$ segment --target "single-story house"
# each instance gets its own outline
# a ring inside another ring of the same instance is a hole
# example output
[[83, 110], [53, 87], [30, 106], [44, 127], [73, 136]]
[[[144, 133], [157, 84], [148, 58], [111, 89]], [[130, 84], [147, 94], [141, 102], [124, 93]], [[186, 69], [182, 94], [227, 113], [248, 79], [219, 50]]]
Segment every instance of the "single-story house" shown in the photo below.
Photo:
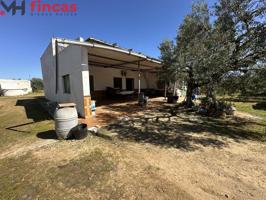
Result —
[[29, 93], [32, 92], [31, 84], [30, 80], [20, 80], [4, 79], [0, 79], [0, 95], [7, 96], [15, 96], [24, 95]]
[[159, 90], [158, 85], [158, 73], [161, 68], [161, 61], [133, 51], [129, 49], [122, 48], [116, 45], [92, 38], [85, 40], [81, 38], [76, 40], [72, 40], [57, 38], [52, 38], [50, 43], [41, 57], [41, 62], [45, 96], [48, 100], [56, 102], [72, 102], [76, 103], [79, 116], [86, 117], [90, 116], [90, 105], [91, 99], [96, 100], [103, 98], [110, 98], [114, 95], [127, 95], [144, 91], [148, 89]]

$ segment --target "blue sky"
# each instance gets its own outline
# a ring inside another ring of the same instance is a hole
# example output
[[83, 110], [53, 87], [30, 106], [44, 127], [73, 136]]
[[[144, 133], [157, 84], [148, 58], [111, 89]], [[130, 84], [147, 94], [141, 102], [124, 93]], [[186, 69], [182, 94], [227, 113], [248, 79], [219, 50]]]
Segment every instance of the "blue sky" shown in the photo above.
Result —
[[[41, 72], [40, 57], [53, 36], [74, 39], [80, 36], [84, 38], [93, 37], [114, 43], [115, 42], [123, 47], [132, 48], [136, 51], [145, 53], [150, 56], [157, 57], [160, 55], [158, 48], [159, 43], [164, 39], [172, 39], [176, 36], [176, 32], [185, 15], [191, 11], [192, 0], [46, 0], [46, 2], [60, 3], [65, 2], [76, 3], [78, 7], [77, 16], [56, 16], [52, 17], [44, 16], [29, 16], [29, 4], [30, 0], [26, 0], [26, 16], [17, 15], [0, 17], [0, 24], [1, 28], [0, 35], [0, 78], [18, 78], [27, 79], [30, 77], [42, 77]], [[214, 4], [215, 0], [207, 0], [210, 7]], [[7, 2], [11, 0], [4, 0]]]

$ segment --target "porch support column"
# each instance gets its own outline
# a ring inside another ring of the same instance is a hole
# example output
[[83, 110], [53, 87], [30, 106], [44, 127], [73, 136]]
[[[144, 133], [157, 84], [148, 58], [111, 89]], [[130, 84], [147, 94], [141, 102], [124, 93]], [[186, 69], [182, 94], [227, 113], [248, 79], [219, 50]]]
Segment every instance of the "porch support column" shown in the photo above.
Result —
[[59, 71], [58, 73], [59, 69], [58, 70], [59, 66], [59, 62], [58, 49], [58, 42], [59, 41], [55, 40], [55, 80], [56, 78], [55, 87], [56, 85], [55, 90], [56, 95], [58, 92], [58, 77]]
[[91, 99], [90, 82], [90, 76], [88, 61], [88, 52], [87, 48], [83, 47], [81, 47], [82, 52], [81, 55], [81, 76], [82, 74], [81, 78], [82, 84], [81, 84], [83, 92], [83, 99], [84, 113], [84, 117], [85, 119], [90, 117], [92, 115], [91, 106]]
[[166, 99], [167, 93], [167, 84], [165, 80], [164, 94], [165, 99]]
[[82, 80], [83, 92], [83, 96], [84, 112], [84, 117], [85, 119], [90, 117], [91, 115], [92, 117], [91, 105], [91, 101], [90, 88], [89, 81], [90, 83], [89, 78], [89, 71], [82, 71]]
[[140, 94], [140, 83], [141, 85], [140, 78], [141, 74], [140, 73], [140, 61], [138, 61], [138, 94]]

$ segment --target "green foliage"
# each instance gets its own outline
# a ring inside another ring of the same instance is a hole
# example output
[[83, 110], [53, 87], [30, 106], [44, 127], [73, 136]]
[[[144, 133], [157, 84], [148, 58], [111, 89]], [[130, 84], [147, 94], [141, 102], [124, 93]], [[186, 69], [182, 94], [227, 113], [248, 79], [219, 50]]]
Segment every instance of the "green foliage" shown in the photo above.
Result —
[[265, 61], [265, 57], [266, 49], [265, 51], [266, 41], [265, 33], [266, 29], [266, 20], [265, 16], [266, 6], [265, 1], [261, 0], [220, 0], [218, 4], [215, 7], [215, 15], [217, 16], [217, 20], [215, 22], [215, 28], [216, 32], [220, 35], [218, 42], [223, 42], [223, 47], [231, 48], [229, 60], [225, 63], [227, 67], [231, 67], [231, 70], [247, 70], [257, 64]]
[[163, 81], [168, 84], [172, 82], [176, 81], [177, 69], [176, 71], [175, 64], [175, 47], [173, 41], [165, 40], [160, 44], [159, 48], [161, 53], [160, 59], [162, 60], [162, 69], [160, 72], [160, 80]]
[[39, 78], [32, 78], [31, 81], [31, 85], [33, 92], [35, 92], [43, 90], [43, 80]]
[[221, 62], [224, 65], [217, 65], [223, 67], [223, 72], [219, 84], [219, 90], [226, 94], [240, 93], [243, 95], [250, 95], [265, 94], [265, 79], [262, 72], [265, 71], [265, 58], [266, 52], [265, 48], [266, 44], [266, 17], [265, 19], [266, 6], [265, 2], [261, 0], [256, 1], [252, 0], [220, 0], [218, 4], [215, 7], [215, 12], [217, 19], [214, 24], [217, 41], [222, 44], [222, 49], [228, 49], [228, 54], [222, 54], [221, 58], [226, 57], [226, 59]]
[[207, 53], [209, 48], [209, 39], [211, 27], [209, 20], [209, 13], [208, 8], [206, 4], [202, 2], [198, 2], [192, 6], [192, 13], [186, 16], [182, 25], [180, 26], [176, 40], [177, 46], [177, 66], [179, 73], [185, 73], [185, 79], [187, 82], [192, 84], [193, 89], [205, 83], [207, 77], [204, 72], [209, 71], [208, 57]]
[[256, 70], [253, 70], [248, 72], [243, 76], [242, 81], [244, 83], [242, 83], [245, 87], [240, 88], [241, 94], [243, 95], [258, 96], [266, 95], [266, 69], [264, 66], [264, 68]]
[[211, 25], [209, 21], [209, 11], [207, 5], [203, 1], [199, 1], [193, 5], [192, 9], [192, 13], [186, 16], [183, 23], [179, 28], [178, 34], [176, 39], [177, 49], [176, 53], [177, 63], [177, 68], [179, 73], [184, 74], [185, 80], [187, 84], [186, 101], [186, 106], [190, 107], [193, 106], [192, 96], [193, 92], [196, 88], [206, 84], [210, 82], [209, 79], [210, 75], [207, 75], [208, 72], [211, 72], [211, 68], [209, 56], [208, 54], [210, 46]]
[[209, 18], [210, 14], [208, 7], [204, 1], [199, 1], [193, 4], [191, 13], [187, 15], [179, 28], [176, 40], [176, 46], [173, 47], [171, 40], [166, 43], [169, 51], [163, 51], [164, 49], [160, 48], [165, 69], [171, 68], [164, 73], [170, 75], [174, 71], [175, 77], [182, 76], [186, 82], [187, 88], [186, 100], [189, 107], [192, 103], [191, 98], [194, 89], [198, 87], [203, 87], [208, 95], [215, 101], [215, 90], [219, 89], [220, 93], [232, 93], [239, 92], [249, 94], [255, 91], [259, 94], [264, 94], [265, 90], [265, 74], [263, 70], [265, 70], [266, 52], [265, 48], [266, 44], [266, 5], [264, 0], [219, 0], [214, 9], [215, 20], [211, 24]]
[[201, 103], [202, 105], [206, 105], [211, 104], [211, 99], [209, 97], [205, 97], [201, 99]]
[[266, 78], [265, 80], [266, 74], [266, 68], [264, 67], [260, 67], [262, 68], [250, 70], [245, 73], [232, 73], [223, 79], [217, 88], [217, 89], [221, 95], [228, 95], [239, 94], [242, 96], [265, 96], [266, 94]]

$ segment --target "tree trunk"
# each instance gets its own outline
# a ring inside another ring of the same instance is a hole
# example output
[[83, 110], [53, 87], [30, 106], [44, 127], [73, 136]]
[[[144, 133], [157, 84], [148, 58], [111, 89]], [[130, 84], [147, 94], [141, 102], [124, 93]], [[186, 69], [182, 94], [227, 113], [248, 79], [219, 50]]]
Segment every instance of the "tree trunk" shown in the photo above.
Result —
[[164, 94], [165, 100], [167, 97], [167, 90], [168, 86], [165, 80]]
[[173, 96], [176, 96], [176, 82], [175, 80], [173, 91]]
[[190, 107], [194, 106], [194, 102], [192, 100], [193, 90], [196, 88], [194, 84], [190, 81], [189, 81], [187, 85], [186, 97], [185, 104], [188, 108], [192, 108]]
[[198, 85], [195, 84], [195, 82], [193, 74], [193, 69], [192, 71], [191, 67], [188, 73], [187, 88], [186, 94], [185, 105], [186, 107], [190, 108], [195, 105], [194, 104], [194, 103], [192, 99], [193, 92], [194, 90]]
[[210, 83], [207, 87], [207, 95], [205, 95], [213, 100], [213, 102], [216, 102], [216, 97], [214, 93], [214, 89], [212, 85]]
[[214, 88], [212, 84], [209, 84], [207, 87], [207, 95], [205, 95], [209, 98], [211, 98], [216, 110], [218, 109], [218, 104], [214, 90]]

